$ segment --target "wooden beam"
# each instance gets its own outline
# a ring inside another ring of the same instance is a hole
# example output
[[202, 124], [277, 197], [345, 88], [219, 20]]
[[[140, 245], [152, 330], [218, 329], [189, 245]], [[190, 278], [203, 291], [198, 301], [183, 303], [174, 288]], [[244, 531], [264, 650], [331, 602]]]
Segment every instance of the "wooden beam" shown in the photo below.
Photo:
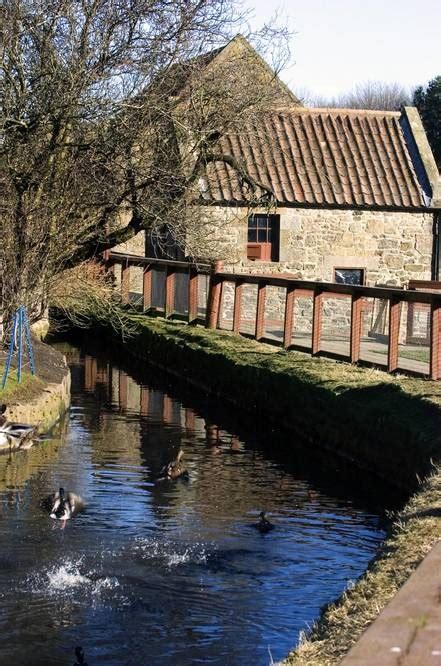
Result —
[[168, 266], [166, 270], [165, 287], [164, 307], [165, 313], [165, 318], [170, 317], [174, 313], [175, 295], [175, 273], [173, 269]]
[[255, 336], [256, 340], [260, 340], [264, 336], [265, 330], [265, 312], [266, 290], [266, 284], [260, 281], [258, 284], [257, 303], [256, 309]]
[[364, 298], [361, 294], [353, 294], [351, 298], [351, 317], [350, 340], [350, 359], [351, 363], [358, 363], [360, 356], [360, 352], [362, 328], [362, 318]]
[[323, 292], [318, 288], [315, 289], [313, 297], [313, 308], [312, 331], [312, 355], [318, 354], [321, 350], [322, 319], [323, 309], [322, 307], [323, 303]]
[[188, 322], [191, 323], [197, 319], [198, 315], [198, 275], [197, 270], [193, 267], [191, 267], [189, 272], [188, 279]]
[[130, 286], [130, 265], [126, 264], [121, 264], [121, 300], [123, 304], [127, 304], [129, 302]]
[[292, 338], [292, 333], [294, 314], [295, 299], [295, 295], [296, 289], [292, 286], [288, 286], [286, 291], [285, 304], [284, 323], [283, 346], [286, 350], [290, 347]]
[[441, 303], [437, 302], [432, 304], [430, 316], [430, 379], [435, 380], [439, 380], [441, 377]]
[[388, 362], [387, 366], [388, 372], [394, 372], [398, 366], [398, 349], [401, 312], [401, 302], [396, 296], [389, 299], [389, 316], [388, 339]]
[[147, 266], [144, 270], [143, 275], [143, 310], [147, 311], [151, 308], [152, 302], [152, 270], [151, 266]]
[[234, 298], [233, 321], [233, 333], [240, 333], [241, 315], [242, 293], [242, 283], [237, 281], [235, 285]]

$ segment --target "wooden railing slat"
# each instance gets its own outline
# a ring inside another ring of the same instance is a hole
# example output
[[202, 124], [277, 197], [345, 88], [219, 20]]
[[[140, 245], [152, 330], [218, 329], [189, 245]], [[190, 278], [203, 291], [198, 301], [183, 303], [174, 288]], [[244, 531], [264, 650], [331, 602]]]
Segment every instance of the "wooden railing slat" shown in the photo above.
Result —
[[389, 301], [389, 316], [388, 339], [388, 372], [394, 372], [398, 367], [399, 333], [400, 329], [401, 307], [401, 301], [395, 297], [391, 297]]
[[315, 289], [313, 299], [313, 310], [312, 333], [312, 355], [318, 354], [321, 350], [321, 342], [323, 305], [323, 293], [320, 288]]
[[283, 346], [286, 350], [290, 347], [292, 339], [292, 334], [294, 314], [295, 296], [296, 290], [291, 286], [287, 286], [285, 305], [284, 321]]
[[265, 312], [266, 290], [266, 286], [264, 282], [258, 283], [258, 286], [255, 327], [255, 336], [256, 340], [260, 340], [264, 336], [265, 324]]
[[438, 303], [432, 305], [431, 309], [430, 318], [430, 378], [433, 380], [439, 380], [441, 377], [441, 305]]
[[362, 328], [362, 318], [364, 298], [362, 295], [356, 294], [351, 296], [351, 318], [350, 341], [350, 361], [354, 363], [358, 362], [360, 357], [360, 352]]
[[233, 318], [233, 333], [240, 333], [241, 316], [242, 294], [242, 282], [237, 282], [235, 285], [234, 299]]

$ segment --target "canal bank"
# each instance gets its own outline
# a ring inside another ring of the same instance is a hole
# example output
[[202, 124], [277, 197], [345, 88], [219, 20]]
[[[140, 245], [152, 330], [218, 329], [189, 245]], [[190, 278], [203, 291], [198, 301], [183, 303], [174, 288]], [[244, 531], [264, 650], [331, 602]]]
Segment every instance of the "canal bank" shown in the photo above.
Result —
[[415, 494], [391, 522], [389, 533], [380, 551], [365, 574], [343, 594], [340, 600], [324, 609], [321, 618], [288, 659], [288, 663], [324, 666], [338, 663], [379, 612], [399, 589], [441, 536], [441, 527], [435, 510], [441, 500], [441, 479], [436, 462], [440, 458], [441, 388], [438, 383], [406, 377], [392, 377], [382, 372], [316, 359], [294, 352], [282, 352], [273, 347], [224, 333], [215, 333], [173, 322], [138, 317], [138, 331], [124, 346], [132, 356], [149, 361], [251, 414], [262, 415], [296, 432], [308, 432], [311, 446], [322, 447]]
[[18, 385], [17, 390], [4, 396], [0, 393], [0, 401], [7, 406], [5, 415], [8, 420], [32, 424], [39, 424], [39, 432], [43, 433], [50, 429], [67, 409], [70, 403], [70, 373], [63, 355], [48, 345], [34, 339], [33, 343], [37, 380], [23, 386]]

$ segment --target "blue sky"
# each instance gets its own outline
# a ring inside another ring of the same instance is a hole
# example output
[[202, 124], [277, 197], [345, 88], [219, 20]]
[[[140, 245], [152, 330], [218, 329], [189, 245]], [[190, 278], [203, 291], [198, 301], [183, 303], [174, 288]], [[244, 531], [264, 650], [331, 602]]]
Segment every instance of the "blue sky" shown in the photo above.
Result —
[[281, 0], [272, 4], [270, 0], [244, 0], [244, 7], [252, 10], [254, 14], [250, 25], [255, 29], [270, 18], [276, 8], [280, 9], [291, 30], [295, 31], [291, 44], [293, 65], [282, 73], [282, 77], [293, 90], [307, 88], [317, 95], [333, 96], [349, 90], [357, 83], [372, 80], [401, 83], [405, 86], [424, 84], [437, 75], [441, 75], [441, 0], [359, 0], [300, 0], [296, 1]]

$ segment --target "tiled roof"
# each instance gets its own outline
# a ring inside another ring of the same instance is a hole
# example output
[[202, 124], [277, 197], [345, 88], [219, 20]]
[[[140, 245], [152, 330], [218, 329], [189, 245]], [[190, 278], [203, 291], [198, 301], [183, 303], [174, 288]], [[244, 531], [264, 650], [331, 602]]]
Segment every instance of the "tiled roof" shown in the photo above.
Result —
[[[222, 154], [230, 155], [244, 167], [247, 173], [271, 190], [279, 203], [324, 206], [422, 207], [426, 205], [422, 190], [415, 173], [400, 124], [400, 114], [393, 112], [338, 109], [298, 109], [275, 111], [260, 115], [241, 129], [219, 139]], [[216, 161], [207, 167], [207, 187], [202, 197], [218, 202], [241, 203], [250, 199], [236, 170], [222, 161]]]

